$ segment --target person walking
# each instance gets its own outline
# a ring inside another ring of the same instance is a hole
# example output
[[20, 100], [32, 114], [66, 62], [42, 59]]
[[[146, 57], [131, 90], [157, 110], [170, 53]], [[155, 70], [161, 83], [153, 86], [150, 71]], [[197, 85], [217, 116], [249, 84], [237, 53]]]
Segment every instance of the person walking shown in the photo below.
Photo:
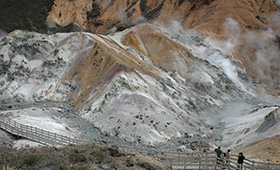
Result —
[[223, 153], [220, 146], [217, 146], [219, 147], [214, 150], [216, 152], [217, 156], [217, 157], [221, 158], [221, 154]]
[[229, 149], [228, 149], [226, 154], [226, 158], [225, 159], [227, 160], [225, 160], [227, 168], [231, 167], [230, 166], [230, 154], [231, 150]]
[[221, 154], [223, 153], [220, 146], [217, 146], [219, 147], [214, 150], [216, 152], [217, 156], [217, 164], [220, 164], [221, 160]]
[[222, 169], [225, 169], [226, 167], [226, 153], [222, 153], [221, 156], [221, 162], [220, 160], [222, 167]]
[[242, 169], [245, 158], [245, 157], [241, 151], [238, 156], [238, 160], [237, 161], [238, 165], [238, 169]]
[[228, 163], [230, 158], [230, 154], [231, 150], [229, 149], [228, 148], [226, 155], [226, 162]]

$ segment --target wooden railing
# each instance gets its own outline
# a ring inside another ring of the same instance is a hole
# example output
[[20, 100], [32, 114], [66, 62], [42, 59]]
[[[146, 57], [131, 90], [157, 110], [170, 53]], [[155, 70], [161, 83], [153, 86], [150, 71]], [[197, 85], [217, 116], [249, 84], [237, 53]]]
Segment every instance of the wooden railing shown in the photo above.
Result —
[[130, 152], [137, 152], [152, 158], [165, 165], [172, 167], [173, 170], [190, 170], [188, 169], [197, 170], [219, 170], [223, 169], [228, 170], [236, 170], [240, 169], [245, 170], [280, 170], [280, 164], [275, 164], [253, 161], [245, 158], [243, 165], [239, 166], [237, 163], [237, 155], [231, 155], [229, 160], [218, 158], [217, 157], [215, 152], [198, 152], [190, 153], [175, 151], [165, 151], [149, 150], [142, 148], [120, 147]]
[[249, 170], [280, 170], [280, 165], [276, 164], [265, 163], [257, 162], [246, 159], [243, 164], [242, 166], [238, 164], [237, 163], [237, 155], [231, 155], [231, 157], [229, 160], [216, 157], [216, 153], [214, 152], [208, 152], [203, 153], [199, 152], [195, 153], [184, 153], [168, 152], [163, 154], [154, 156], [152, 157], [156, 157], [161, 163], [168, 165], [174, 169], [185, 169], [183, 170], [190, 169], [205, 169], [209, 170], [214, 169], [212, 170], [221, 169], [234, 170], [238, 169]]
[[58, 134], [48, 131], [39, 128], [21, 124], [8, 118], [4, 117], [3, 117], [1, 118], [0, 119], [0, 128], [14, 135], [27, 138], [43, 144], [50, 145], [62, 145], [73, 144], [77, 145], [83, 143], [83, 141], [69, 137]]
[[[146, 148], [142, 147], [138, 147], [126, 146], [122, 145], [111, 142], [106, 142], [106, 144], [112, 144], [117, 146], [127, 151], [140, 153], [147, 156], [152, 158], [170, 167], [175, 170], [185, 170], [189, 169], [196, 170], [218, 170], [222, 169], [233, 170], [241, 169], [246, 170], [280, 170], [280, 164], [275, 164], [258, 162], [246, 159], [242, 167], [239, 167], [237, 163], [237, 155], [231, 155], [229, 160], [217, 158], [215, 152], [198, 152], [190, 153], [175, 151], [160, 151], [156, 149]], [[30, 139], [44, 144], [51, 145], [62, 145], [73, 144], [78, 145], [86, 142], [79, 140], [75, 139], [31, 126], [21, 124], [8, 118], [4, 117], [0, 119], [0, 128], [12, 134]], [[97, 144], [102, 144], [102, 141], [91, 141]]]

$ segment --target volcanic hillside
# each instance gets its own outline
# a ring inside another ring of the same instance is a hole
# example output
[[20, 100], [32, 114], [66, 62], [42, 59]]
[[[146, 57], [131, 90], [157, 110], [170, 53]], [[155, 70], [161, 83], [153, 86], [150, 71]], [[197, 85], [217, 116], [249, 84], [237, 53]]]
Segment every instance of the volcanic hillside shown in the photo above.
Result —
[[[27, 25], [24, 18], [21, 25], [5, 24], [0, 28], [8, 32], [12, 28], [25, 29], [34, 31], [15, 30], [0, 39], [0, 96], [1, 108], [0, 115], [11, 118], [21, 123], [92, 142], [92, 140], [107, 139], [129, 143], [129, 145], [143, 145], [161, 148], [175, 149], [191, 140], [202, 141], [210, 145], [220, 145], [226, 148], [234, 148], [249, 145], [245, 148], [253, 148], [262, 144], [276, 141], [279, 135], [280, 126], [279, 99], [279, 73], [280, 53], [279, 46], [280, 24], [279, 0], [238, 0], [234, 1], [222, 0], [184, 0], [143, 0], [125, 1], [56, 0], [48, 3], [48, 8], [43, 8], [46, 4], [38, 3], [46, 24], [45, 28], [28, 13], [14, 16], [26, 17]], [[18, 7], [18, 2], [4, 0], [0, 5], [6, 8], [2, 12]], [[14, 146], [19, 146], [21, 140], [16, 140], [2, 134], [2, 141], [12, 141]], [[274, 154], [266, 156], [277, 161]], [[250, 152], [256, 158], [265, 158], [257, 156], [255, 152]], [[32, 6], [32, 4], [22, 1], [21, 3]], [[1, 17], [0, 22], [8, 21]], [[195, 151], [196, 147], [187, 148]], [[11, 15], [9, 23], [14, 19]]]
[[[174, 0], [170, 1], [166, 0], [137, 0], [117, 1], [101, 0], [103, 1], [91, 0], [57, 0], [40, 2], [40, 0], [36, 0], [37, 8], [32, 6], [35, 2], [26, 1], [18, 2], [3, 0], [0, 5], [5, 9], [1, 13], [2, 19], [0, 18], [1, 25], [0, 28], [6, 31], [10, 31], [16, 28], [44, 32], [46, 27], [41, 20], [44, 20], [50, 31], [54, 31], [85, 30], [94, 33], [108, 33], [125, 29], [143, 22], [148, 22], [159, 23], [168, 26], [171, 21], [179, 21], [182, 25], [184, 29], [192, 29], [211, 37], [226, 41], [220, 44], [222, 49], [226, 49], [230, 55], [241, 63], [248, 74], [257, 81], [264, 83], [273, 94], [278, 93], [279, 89], [279, 75], [274, 72], [279, 72], [277, 64], [279, 60], [279, 21], [279, 9], [280, 4], [279, 0], [238, 0], [234, 1], [222, 0], [198, 0], [194, 1], [188, 0]], [[33, 9], [40, 14], [40, 20], [38, 20], [39, 16], [26, 12], [19, 13], [17, 10], [21, 4]], [[13, 11], [14, 15], [5, 17], [9, 11]], [[263, 63], [262, 58], [266, 58], [267, 62]]]
[[[166, 26], [170, 24], [170, 21], [179, 21], [182, 25], [184, 29], [193, 29], [208, 36], [224, 40], [226, 37], [229, 42], [220, 45], [231, 52], [232, 57], [241, 62], [248, 74], [258, 81], [263, 82], [270, 88], [278, 89], [279, 75], [274, 73], [279, 71], [279, 67], [273, 63], [279, 63], [279, 26], [279, 13], [276, 12], [279, 10], [279, 1], [271, 0], [238, 0], [234, 1], [222, 0], [199, 0], [195, 1], [185, 0], [186, 1], [178, 0], [171, 1], [163, 0], [151, 1], [147, 0], [121, 1], [93, 1], [90, 7], [90, 1], [66, 1], [56, 0], [47, 20], [62, 26], [65, 26], [71, 23], [77, 23], [84, 29], [91, 32], [102, 34], [124, 29], [144, 22], [156, 22]], [[271, 55], [268, 58], [268, 63], [260, 64], [267, 55]], [[276, 54], [271, 54], [267, 48], [273, 48]], [[264, 45], [268, 42], [272, 43], [267, 47]], [[258, 43], [258, 36], [262, 41]]]

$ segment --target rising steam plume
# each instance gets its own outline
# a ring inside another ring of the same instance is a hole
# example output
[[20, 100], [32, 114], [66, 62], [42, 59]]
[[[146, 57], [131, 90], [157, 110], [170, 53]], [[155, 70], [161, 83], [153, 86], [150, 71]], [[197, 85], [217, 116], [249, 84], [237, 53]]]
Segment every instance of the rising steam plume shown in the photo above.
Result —
[[279, 63], [280, 61], [279, 55], [280, 57], [279, 40], [279, 34], [280, 26], [279, 22], [274, 21], [279, 21], [280, 17], [280, 13], [276, 13], [270, 19], [272, 27], [259, 30], [250, 31], [245, 33], [241, 33], [241, 27], [239, 23], [235, 20], [231, 18], [227, 18], [224, 24], [224, 33], [228, 38], [219, 44], [225, 51], [230, 54], [235, 53], [234, 57], [241, 61], [246, 69], [247, 73], [251, 75], [255, 79], [259, 82], [266, 84], [269, 87], [279, 87], [279, 83], [280, 78], [278, 74], [280, 70], [277, 63]]

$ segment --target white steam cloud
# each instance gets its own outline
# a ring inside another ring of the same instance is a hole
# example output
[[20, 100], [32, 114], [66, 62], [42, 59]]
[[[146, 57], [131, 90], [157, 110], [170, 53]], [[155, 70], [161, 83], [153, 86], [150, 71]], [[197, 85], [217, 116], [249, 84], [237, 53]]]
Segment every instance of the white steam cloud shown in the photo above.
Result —
[[280, 6], [280, 0], [276, 0], [275, 4], [276, 2], [276, 5]]
[[126, 8], [125, 10], [125, 8], [121, 8], [118, 12], [117, 19], [119, 19], [124, 25], [129, 26], [127, 27], [134, 25], [132, 24], [137, 24], [146, 22], [147, 21], [145, 17], [141, 16], [140, 16], [136, 18], [132, 18], [134, 17], [127, 18]]
[[224, 34], [228, 35], [228, 40], [222, 44], [224, 44], [223, 50], [226, 50], [227, 52], [231, 52], [235, 46], [239, 45], [240, 39], [240, 34], [241, 30], [238, 22], [231, 18], [227, 18], [223, 26], [224, 26]]
[[278, 66], [280, 62], [280, 51], [277, 37], [280, 29], [280, 23], [278, 22], [280, 19], [280, 14], [277, 13], [271, 17], [272, 29], [263, 30], [257, 31], [253, 31], [246, 33], [242, 34], [241, 29], [239, 23], [235, 20], [231, 18], [227, 18], [224, 25], [224, 32], [228, 37], [226, 41], [220, 42], [218, 44], [224, 52], [230, 54], [234, 51], [237, 51], [240, 57], [247, 69], [247, 72], [255, 76], [256, 80], [266, 83], [267, 85], [275, 87], [280, 80], [279, 70], [280, 71]]
[[[237, 72], [238, 68], [234, 65], [232, 61], [228, 56], [221, 52], [217, 46], [211, 40], [207, 38], [199, 37], [199, 35], [194, 32], [190, 30], [184, 30], [180, 22], [174, 21], [172, 21], [168, 29], [168, 32], [171, 33], [173, 38], [176, 38], [193, 49], [193, 51], [210, 62], [212, 64], [220, 68], [228, 77], [229, 78], [243, 90], [251, 94], [253, 94], [252, 93], [249, 87], [243, 83], [239, 77]], [[240, 31], [240, 30], [237, 26], [236, 28], [237, 24], [233, 22], [233, 24], [228, 26], [229, 30], [234, 32], [239, 35]], [[238, 44], [238, 37], [232, 37], [233, 39], [232, 40], [228, 42], [227, 48], [232, 48], [237, 42]], [[192, 40], [196, 35], [200, 40], [197, 41], [203, 41], [203, 44], [199, 43], [196, 43]], [[229, 22], [232, 22], [230, 19]]]
[[126, 17], [124, 16], [126, 15], [125, 11], [126, 9], [125, 8], [121, 8], [118, 12], [117, 18], [121, 21], [123, 22], [124, 21]]
[[[280, 34], [280, 12], [276, 12], [275, 14], [271, 16], [270, 21], [273, 31], [274, 31], [278, 34]], [[279, 0], [279, 4], [280, 2], [280, 0]], [[280, 4], [279, 5], [280, 7]]]

